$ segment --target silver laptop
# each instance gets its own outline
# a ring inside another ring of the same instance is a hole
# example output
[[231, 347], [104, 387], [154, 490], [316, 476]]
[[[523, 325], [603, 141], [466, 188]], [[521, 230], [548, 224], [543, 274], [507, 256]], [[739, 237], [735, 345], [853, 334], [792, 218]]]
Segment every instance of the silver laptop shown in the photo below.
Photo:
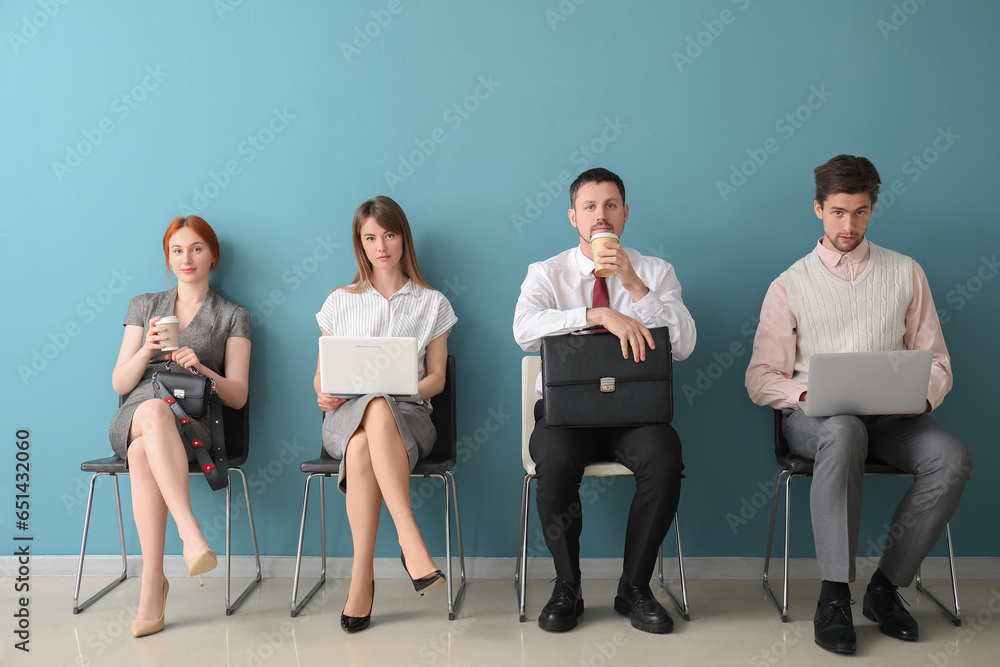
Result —
[[810, 356], [807, 399], [798, 406], [807, 416], [820, 417], [846, 414], [851, 415], [914, 414], [925, 412], [932, 356], [931, 350], [900, 350], [902, 351], [817, 354]]
[[416, 338], [320, 336], [319, 344], [320, 388], [323, 393], [340, 397], [353, 397], [375, 393], [387, 394], [399, 400], [419, 402], [417, 349]]

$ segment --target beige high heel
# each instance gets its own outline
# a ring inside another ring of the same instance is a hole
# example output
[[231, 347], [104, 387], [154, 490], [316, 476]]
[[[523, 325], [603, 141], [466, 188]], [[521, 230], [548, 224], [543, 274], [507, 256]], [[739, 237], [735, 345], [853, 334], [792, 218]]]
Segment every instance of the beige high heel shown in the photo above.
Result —
[[163, 606], [160, 617], [154, 621], [137, 619], [132, 621], [131, 626], [131, 631], [134, 637], [139, 637], [156, 633], [162, 631], [164, 627], [165, 609], [166, 600], [169, 589], [168, 581], [165, 578], [163, 586]]
[[214, 570], [217, 566], [217, 557], [214, 551], [207, 549], [194, 558], [188, 565], [189, 576], [199, 576], [200, 587], [204, 587], [204, 583], [201, 575]]

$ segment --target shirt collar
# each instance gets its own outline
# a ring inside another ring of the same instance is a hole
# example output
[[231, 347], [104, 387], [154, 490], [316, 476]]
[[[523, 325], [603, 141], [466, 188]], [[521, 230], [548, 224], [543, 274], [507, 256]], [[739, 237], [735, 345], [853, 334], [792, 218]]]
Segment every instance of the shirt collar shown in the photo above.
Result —
[[584, 276], [593, 272], [594, 270], [594, 261], [591, 259], [586, 257], [579, 245], [575, 249], [574, 257], [576, 264], [580, 271]]
[[824, 264], [831, 268], [838, 266], [842, 261], [846, 261], [850, 263], [856, 264], [864, 260], [869, 256], [870, 250], [870, 245], [868, 239], [864, 238], [860, 244], [853, 250], [845, 254], [839, 252], [826, 247], [820, 238], [817, 245], [817, 254]]
[[[394, 297], [400, 294], [414, 294], [416, 291], [416, 285], [411, 278], [395, 293], [390, 298]], [[366, 292], [381, 295], [373, 285], [369, 284]]]

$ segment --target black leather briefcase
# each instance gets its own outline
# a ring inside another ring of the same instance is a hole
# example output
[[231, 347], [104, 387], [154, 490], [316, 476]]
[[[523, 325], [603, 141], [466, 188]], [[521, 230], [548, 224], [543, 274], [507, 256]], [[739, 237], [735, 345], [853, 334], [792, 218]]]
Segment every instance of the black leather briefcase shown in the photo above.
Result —
[[647, 347], [645, 361], [637, 363], [633, 360], [631, 347], [628, 360], [623, 358], [619, 339], [609, 332], [569, 334], [544, 337], [541, 346], [541, 361], [545, 419], [549, 427], [600, 427], [669, 424], [672, 419], [672, 352], [667, 327], [650, 328], [656, 348], [652, 351]]

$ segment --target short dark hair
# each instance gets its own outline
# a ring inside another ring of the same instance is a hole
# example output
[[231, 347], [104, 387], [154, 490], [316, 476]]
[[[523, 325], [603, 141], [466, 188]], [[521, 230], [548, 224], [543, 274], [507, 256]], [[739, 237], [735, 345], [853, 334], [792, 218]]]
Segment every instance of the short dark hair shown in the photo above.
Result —
[[611, 171], [604, 168], [592, 168], [580, 174], [571, 185], [569, 191], [571, 208], [575, 208], [575, 201], [579, 188], [583, 185], [589, 183], [596, 183], [611, 182], [615, 183], [620, 193], [623, 205], [625, 202], [625, 187], [621, 178]]
[[878, 173], [871, 161], [864, 157], [843, 154], [835, 157], [815, 169], [816, 199], [822, 208], [829, 196], [836, 194], [852, 194], [865, 193], [870, 196], [872, 207], [876, 203], [881, 181]]

